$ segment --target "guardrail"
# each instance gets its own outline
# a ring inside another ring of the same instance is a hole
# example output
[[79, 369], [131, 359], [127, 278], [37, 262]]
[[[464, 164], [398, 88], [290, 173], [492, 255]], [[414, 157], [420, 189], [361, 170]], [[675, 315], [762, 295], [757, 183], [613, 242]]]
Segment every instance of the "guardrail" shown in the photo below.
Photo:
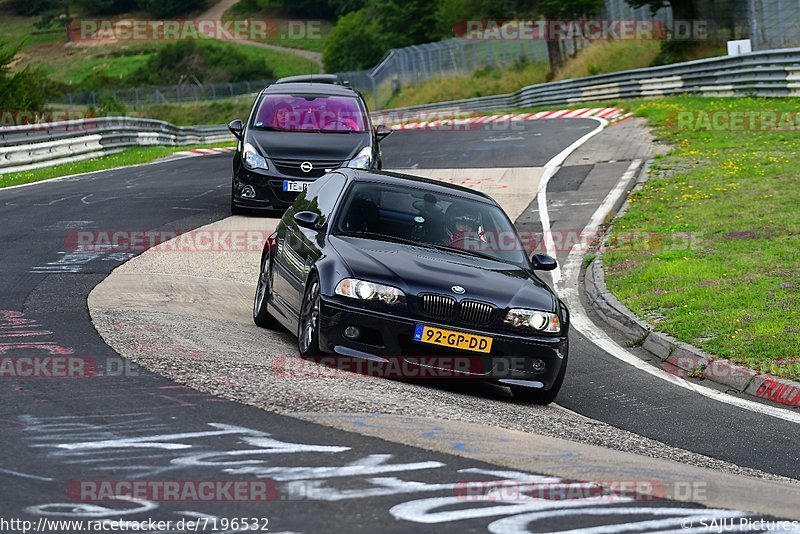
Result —
[[103, 117], [97, 118], [65, 121], [0, 128], [0, 173], [10, 173], [57, 165], [110, 154], [127, 147], [140, 146], [176, 146], [230, 141], [231, 135], [226, 126], [200, 126], [182, 127], [158, 120], [123, 117]]
[[[376, 123], [394, 121], [412, 121], [429, 112], [465, 113], [516, 108], [577, 104], [584, 102], [680, 94], [733, 97], [746, 96], [777, 97], [800, 96], [800, 49], [784, 49], [721, 57], [528, 86], [513, 93], [430, 104], [382, 111], [376, 114]], [[179, 127], [163, 121], [122, 117], [105, 117], [54, 123], [0, 128], [0, 173], [16, 172], [99, 156], [130, 146], [173, 146], [229, 141], [231, 137], [225, 126]]]
[[656, 67], [638, 69], [529, 86], [508, 94], [442, 102], [382, 111], [383, 117], [396, 115], [413, 121], [416, 113], [442, 110], [464, 112], [575, 104], [586, 102], [681, 94], [692, 94], [706, 96], [738, 97], [745, 96], [774, 97], [800, 96], [800, 49], [782, 49], [698, 60]]

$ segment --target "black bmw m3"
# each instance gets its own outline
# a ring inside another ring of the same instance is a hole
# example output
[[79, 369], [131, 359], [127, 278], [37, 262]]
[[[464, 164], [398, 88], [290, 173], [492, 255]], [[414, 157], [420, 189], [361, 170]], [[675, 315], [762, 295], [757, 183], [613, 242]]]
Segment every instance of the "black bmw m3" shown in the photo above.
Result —
[[253, 310], [255, 324], [269, 328], [284, 327], [297, 334], [301, 356], [365, 362], [408, 370], [429, 370], [429, 375], [487, 380], [510, 387], [517, 399], [542, 404], [553, 402], [561, 386], [567, 365], [569, 317], [566, 307], [535, 271], [555, 269], [555, 259], [537, 253], [529, 259], [510, 220], [494, 200], [479, 192], [446, 183], [401, 174], [340, 168], [319, 178], [297, 197], [265, 244]]

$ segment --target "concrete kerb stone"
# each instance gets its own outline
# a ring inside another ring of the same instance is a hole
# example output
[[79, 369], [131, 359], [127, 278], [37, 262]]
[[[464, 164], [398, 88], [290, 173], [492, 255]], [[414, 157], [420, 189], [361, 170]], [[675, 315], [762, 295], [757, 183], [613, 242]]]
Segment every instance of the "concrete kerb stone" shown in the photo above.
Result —
[[602, 253], [598, 253], [587, 272], [591, 270], [591, 276], [584, 276], [584, 287], [586, 292], [590, 297], [590, 303], [606, 322], [610, 323], [623, 332], [628, 340], [639, 343], [650, 333], [650, 327], [629, 310], [607, 289], [604, 279], [604, 273], [602, 267]]
[[[583, 288], [589, 304], [610, 326], [622, 333], [629, 342], [633, 342], [660, 359], [695, 377], [704, 379], [741, 393], [786, 406], [800, 407], [800, 383], [768, 374], [760, 374], [756, 371], [733, 363], [726, 359], [711, 355], [689, 344], [680, 342], [671, 336], [660, 332], [653, 332], [651, 326], [639, 318], [618, 300], [607, 288], [602, 263], [602, 242], [592, 262], [585, 268]], [[642, 167], [634, 189], [640, 187], [647, 179], [646, 172], [650, 164], [650, 160]], [[618, 216], [625, 210], [619, 210]]]
[[704, 377], [715, 382], [725, 384], [740, 393], [745, 391], [753, 379], [758, 373], [751, 369], [734, 364], [725, 359], [715, 359], [707, 364], [703, 374]]
[[791, 380], [779, 378], [768, 374], [754, 376], [747, 387], [744, 393], [776, 403], [789, 406], [796, 407], [800, 406], [800, 383]]
[[651, 332], [643, 342], [642, 347], [658, 357], [663, 361], [667, 359], [676, 347], [678, 342], [675, 338], [666, 334], [659, 332]]

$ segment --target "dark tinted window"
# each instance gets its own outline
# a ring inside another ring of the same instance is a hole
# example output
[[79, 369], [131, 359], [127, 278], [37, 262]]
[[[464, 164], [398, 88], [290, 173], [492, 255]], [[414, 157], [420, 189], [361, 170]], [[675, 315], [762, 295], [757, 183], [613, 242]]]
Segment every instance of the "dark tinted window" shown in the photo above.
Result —
[[292, 132], [350, 133], [366, 131], [368, 122], [364, 110], [355, 96], [303, 95], [287, 94], [268, 94], [263, 97], [253, 120], [252, 128]]
[[497, 206], [484, 202], [448, 194], [388, 184], [367, 182], [356, 182], [349, 188], [333, 225], [332, 233], [355, 235], [378, 239], [400, 239], [424, 246], [431, 246], [465, 252], [472, 252], [526, 267], [528, 263], [525, 251], [512, 224], [504, 212]]

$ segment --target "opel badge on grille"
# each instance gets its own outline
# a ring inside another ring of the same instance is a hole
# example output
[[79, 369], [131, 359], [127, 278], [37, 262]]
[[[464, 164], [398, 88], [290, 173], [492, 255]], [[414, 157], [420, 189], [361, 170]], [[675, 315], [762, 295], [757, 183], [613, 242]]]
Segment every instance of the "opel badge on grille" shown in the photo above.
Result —
[[302, 171], [307, 173], [311, 171], [313, 168], [312, 162], [305, 161], [301, 163], [300, 167]]

